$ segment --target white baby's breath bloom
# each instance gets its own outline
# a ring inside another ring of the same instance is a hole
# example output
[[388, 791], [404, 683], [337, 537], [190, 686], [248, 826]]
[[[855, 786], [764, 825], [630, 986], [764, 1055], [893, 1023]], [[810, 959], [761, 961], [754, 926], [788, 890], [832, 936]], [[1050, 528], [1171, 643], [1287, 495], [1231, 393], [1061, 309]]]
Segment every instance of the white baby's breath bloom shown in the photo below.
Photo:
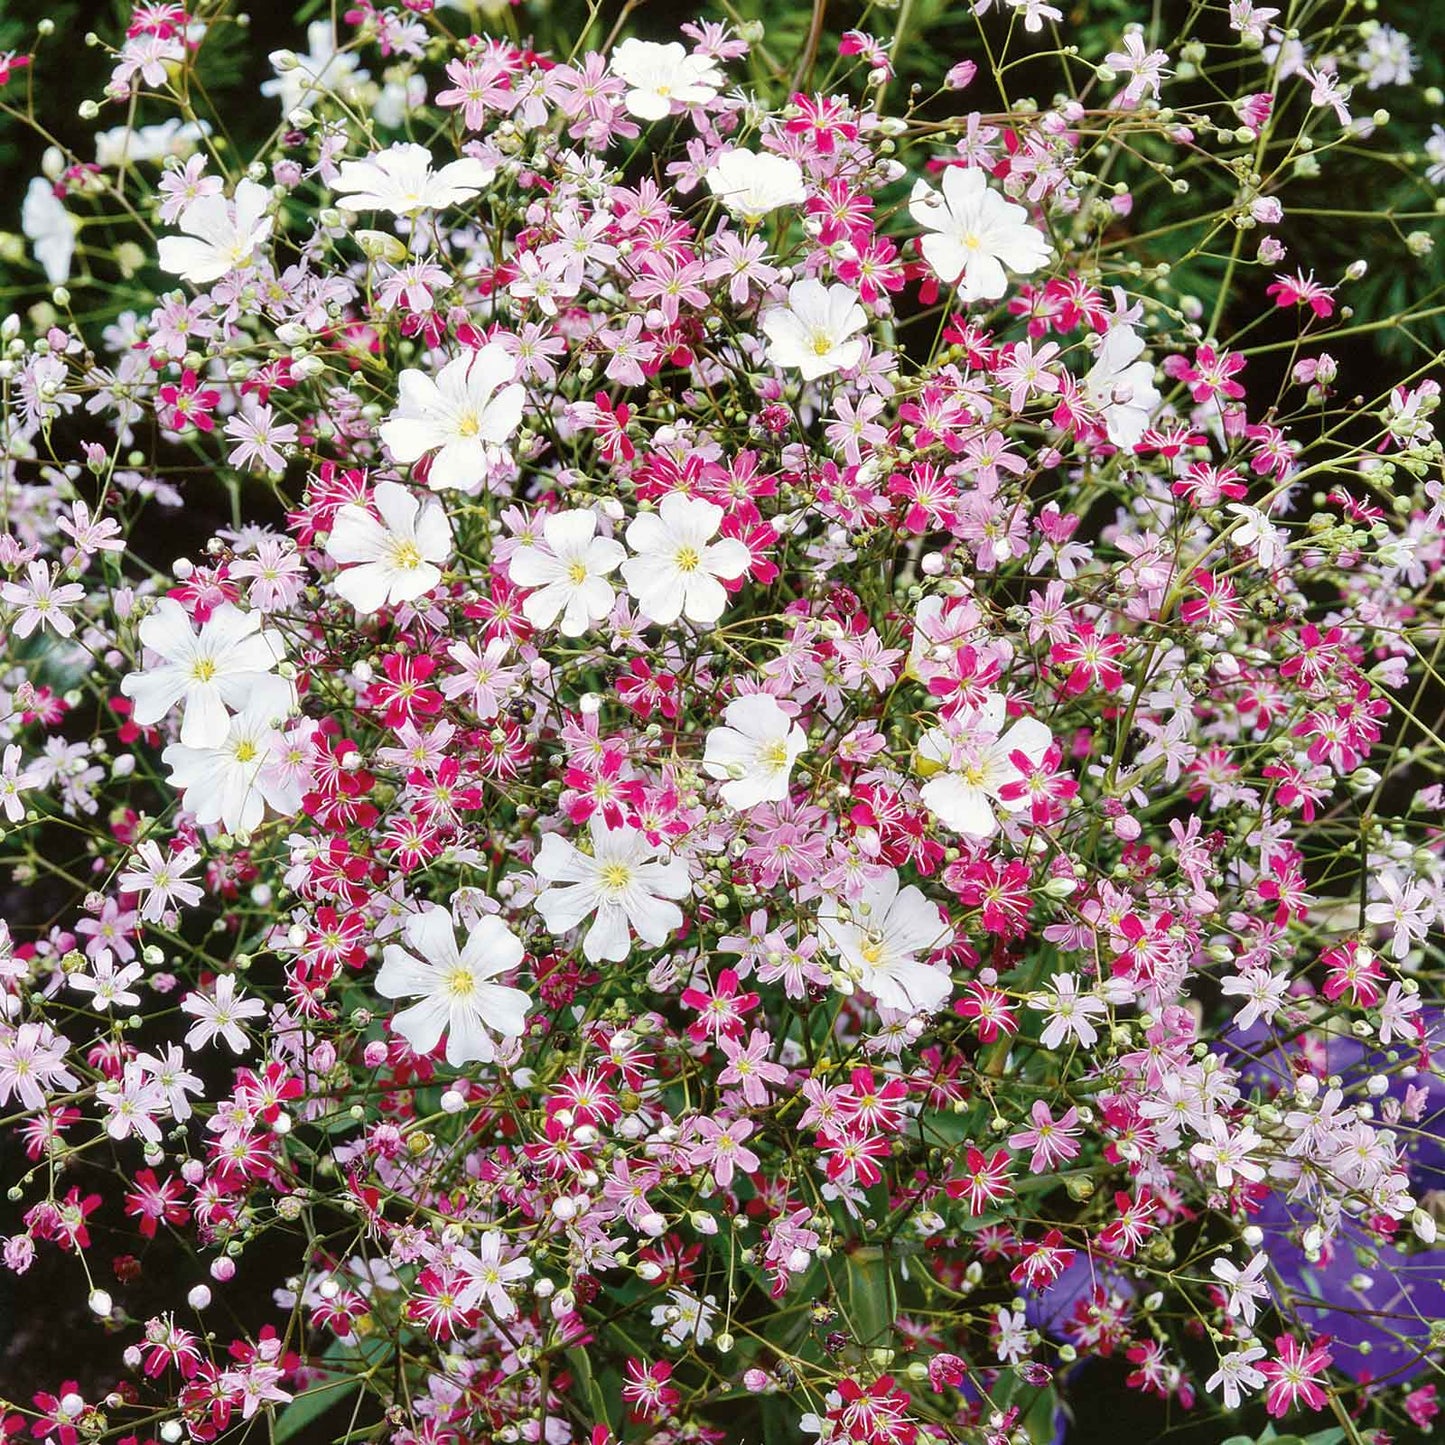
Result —
[[441, 210], [475, 198], [493, 180], [494, 172], [475, 158], [463, 157], [433, 172], [431, 153], [421, 144], [399, 143], [362, 160], [343, 162], [331, 188], [341, 196], [340, 204], [350, 211], [383, 210], [403, 217], [424, 210]]
[[1124, 450], [1132, 450], [1140, 441], [1161, 398], [1154, 384], [1154, 367], [1149, 361], [1139, 359], [1145, 343], [1129, 326], [1114, 326], [1106, 335], [1096, 354], [1094, 364], [1081, 380], [1084, 394], [1102, 416], [1111, 443]]
[[810, 277], [791, 285], [786, 306], [772, 308], [761, 318], [761, 328], [769, 339], [769, 358], [778, 366], [799, 371], [805, 381], [854, 367], [862, 357], [863, 341], [856, 334], [867, 327], [867, 317], [854, 290], [839, 283], [827, 287]]
[[261, 613], [243, 611], [226, 602], [217, 606], [197, 634], [188, 615], [177, 600], [163, 597], [139, 626], [139, 636], [146, 649], [163, 659], [162, 663], [124, 676], [120, 691], [134, 702], [132, 720], [141, 727], [158, 723], [178, 702], [184, 705], [179, 741], [191, 748], [217, 747], [225, 740], [229, 727], [228, 708], [244, 708], [260, 690], [275, 715], [285, 715], [294, 702], [294, 688], [271, 672], [284, 657], [284, 646], [278, 633], [262, 629]]
[[938, 907], [912, 885], [901, 889], [898, 871], [888, 869], [865, 881], [860, 895], [845, 906], [833, 897], [826, 898], [819, 910], [818, 927], [825, 946], [839, 957], [844, 969], [884, 1007], [911, 1013], [935, 1011], [953, 990], [948, 970], [925, 963], [920, 958], [946, 946], [953, 939], [953, 929], [942, 917]]
[[253, 263], [256, 251], [272, 233], [273, 218], [265, 214], [270, 202], [269, 190], [245, 177], [238, 182], [232, 200], [219, 195], [199, 196], [183, 210], [177, 223], [184, 235], [162, 237], [158, 243], [157, 260], [161, 268], [197, 286], [209, 285], [233, 270], [245, 269]]
[[918, 770], [928, 777], [919, 794], [927, 807], [948, 827], [966, 837], [983, 840], [994, 835], [998, 828], [997, 809], [1015, 813], [1029, 806], [1026, 796], [1004, 801], [999, 791], [1023, 776], [1012, 755], [1022, 754], [1036, 767], [1053, 742], [1049, 729], [1038, 719], [1023, 717], [1005, 730], [1006, 702], [1000, 694], [990, 694], [981, 708], [960, 714], [950, 728], [934, 727], [921, 737], [917, 751]]
[[338, 509], [327, 544], [328, 553], [338, 562], [349, 565], [334, 578], [332, 586], [363, 615], [421, 597], [433, 589], [441, 579], [441, 566], [449, 559], [452, 546], [452, 531], [442, 506], [434, 497], [423, 501], [398, 483], [383, 481], [376, 485], [372, 499], [381, 520], [359, 503], [347, 503]]
[[706, 172], [705, 179], [710, 190], [730, 213], [748, 222], [756, 222], [773, 211], [786, 206], [801, 206], [806, 199], [802, 170], [793, 160], [767, 152], [756, 153], [743, 147], [728, 152]]
[[941, 194], [920, 179], [915, 185], [910, 200], [910, 215], [926, 232], [920, 243], [924, 257], [943, 282], [956, 285], [961, 301], [999, 299], [1008, 286], [1006, 267], [1020, 276], [1030, 276], [1047, 262], [1049, 247], [1043, 233], [1028, 223], [1026, 209], [989, 188], [984, 170], [954, 165], [944, 171]]
[[720, 618], [726, 604], [726, 591], [718, 579], [734, 580], [745, 575], [752, 557], [744, 543], [728, 537], [713, 541], [725, 515], [721, 508], [705, 500], [670, 491], [662, 500], [657, 512], [638, 514], [627, 528], [626, 541], [636, 554], [622, 564], [623, 577], [644, 616], [664, 626], [683, 616], [699, 624], [712, 624]]
[[293, 816], [301, 807], [302, 789], [294, 773], [280, 766], [279, 751], [284, 744], [275, 703], [286, 701], [272, 692], [269, 697], [263, 694], [230, 720], [226, 734], [217, 746], [196, 748], [180, 743], [172, 744], [163, 751], [162, 760], [171, 770], [170, 782], [183, 792], [182, 805], [203, 825], [218, 824], [229, 832], [252, 831], [261, 824], [268, 806], [279, 816]]
[[76, 243], [75, 219], [56, 195], [53, 185], [42, 175], [31, 179], [21, 209], [21, 228], [24, 235], [31, 243], [36, 258], [43, 268], [51, 285], [62, 285], [69, 277]]
[[465, 1281], [456, 1301], [459, 1309], [472, 1309], [484, 1303], [494, 1318], [505, 1320], [514, 1318], [518, 1312], [517, 1304], [508, 1292], [508, 1286], [517, 1284], [533, 1274], [533, 1265], [524, 1257], [504, 1258], [505, 1239], [499, 1230], [488, 1230], [481, 1237], [474, 1252], [460, 1247], [456, 1252], [459, 1271]]
[[708, 731], [702, 768], [713, 778], [726, 779], [718, 791], [728, 807], [741, 811], [766, 801], [778, 802], [787, 798], [791, 767], [807, 745], [807, 734], [770, 694], [757, 693], [735, 698], [724, 709], [724, 725]]
[[625, 104], [628, 113], [642, 120], [655, 121], [669, 116], [673, 103], [684, 105], [699, 104], [712, 100], [724, 82], [724, 77], [709, 57], [689, 54], [680, 42], [656, 43], [628, 37], [613, 51], [610, 63], [612, 71], [628, 85]]
[[610, 830], [600, 814], [594, 814], [589, 824], [592, 852], [588, 855], [554, 832], [545, 835], [533, 868], [547, 886], [537, 897], [534, 905], [552, 935], [562, 934], [596, 914], [583, 940], [583, 952], [589, 961], [626, 960], [631, 950], [629, 927], [651, 946], [660, 946], [683, 922], [683, 913], [674, 900], [688, 896], [692, 887], [686, 862], [670, 855], [664, 847], [651, 843], [642, 831], [626, 826]]
[[408, 917], [402, 929], [406, 946], [387, 944], [375, 983], [376, 992], [389, 999], [416, 998], [420, 1001], [394, 1015], [391, 1024], [417, 1055], [429, 1054], [446, 1032], [446, 1060], [455, 1068], [470, 1062], [490, 1063], [497, 1057], [495, 1035], [510, 1039], [523, 1035], [531, 1000], [524, 991], [492, 981], [518, 967], [525, 953], [519, 938], [495, 915], [483, 915], [469, 932], [465, 943], [459, 950], [451, 914], [446, 908], [432, 908]]
[[142, 127], [118, 126], [96, 135], [96, 163], [105, 168], [144, 161], [150, 162], [172, 157], [184, 159], [193, 153], [203, 139], [211, 133], [212, 127], [205, 120], [185, 121], [178, 117], [172, 117], [165, 121]]
[[319, 93], [329, 92], [345, 99], [353, 99], [359, 87], [370, 78], [368, 72], [359, 68], [358, 56], [353, 50], [338, 50], [332, 24], [328, 19], [311, 22], [307, 29], [308, 52], [300, 55], [282, 51], [273, 52], [270, 57], [276, 76], [262, 83], [260, 90], [263, 95], [278, 97], [283, 115], [314, 101]]
[[620, 542], [596, 536], [597, 516], [592, 510], [583, 508], [549, 514], [542, 525], [546, 547], [532, 546], [520, 548], [507, 560], [512, 581], [522, 587], [537, 588], [525, 597], [522, 611], [533, 627], [549, 628], [561, 617], [560, 630], [565, 637], [579, 637], [593, 624], [609, 616], [616, 594], [605, 578], [621, 564], [627, 554]]
[[674, 1288], [667, 1293], [672, 1305], [654, 1305], [652, 1312], [652, 1325], [663, 1330], [663, 1340], [678, 1349], [694, 1343], [700, 1345], [706, 1344], [713, 1334], [712, 1322], [717, 1313], [715, 1295], [709, 1294], [700, 1299], [686, 1289]]
[[399, 379], [399, 406], [379, 428], [381, 438], [397, 462], [408, 465], [435, 451], [427, 480], [432, 489], [471, 489], [479, 485], [505, 453], [504, 446], [520, 425], [524, 403], [524, 388], [515, 381], [515, 361], [499, 343], [490, 342], [449, 361], [434, 378], [417, 369], [403, 369]]

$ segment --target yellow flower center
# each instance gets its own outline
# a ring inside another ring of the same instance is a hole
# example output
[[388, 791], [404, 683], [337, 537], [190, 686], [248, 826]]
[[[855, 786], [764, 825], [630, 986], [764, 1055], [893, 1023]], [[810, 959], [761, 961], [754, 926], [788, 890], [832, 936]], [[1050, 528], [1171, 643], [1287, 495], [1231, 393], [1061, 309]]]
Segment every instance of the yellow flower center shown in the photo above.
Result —
[[203, 683], [210, 682], [216, 674], [217, 666], [214, 660], [210, 658], [200, 658], [193, 663], [192, 674], [194, 680]]
[[392, 558], [394, 566], [401, 570], [414, 570], [422, 564], [422, 557], [416, 545], [410, 541], [403, 540], [395, 543], [392, 550]]
[[480, 430], [480, 420], [475, 412], [467, 411], [461, 415], [456, 426], [459, 436], [469, 438], [477, 436]]
[[601, 871], [601, 881], [604, 888], [611, 892], [620, 892], [626, 888], [630, 882], [631, 876], [631, 870], [626, 864], [615, 862], [604, 865]]
[[697, 551], [690, 547], [684, 546], [678, 550], [675, 556], [675, 564], [679, 570], [685, 573], [690, 573], [696, 571], [700, 565], [700, 557]]
[[476, 980], [471, 970], [464, 965], [459, 964], [447, 972], [445, 983], [446, 992], [454, 998], [465, 998], [471, 996], [476, 988]]
[[234, 748], [234, 756], [239, 763], [249, 763], [256, 758], [258, 751], [254, 743], [249, 740], [243, 740]]
[[772, 770], [779, 770], [787, 767], [788, 759], [786, 740], [779, 739], [768, 743], [759, 751], [758, 758], [759, 764]]

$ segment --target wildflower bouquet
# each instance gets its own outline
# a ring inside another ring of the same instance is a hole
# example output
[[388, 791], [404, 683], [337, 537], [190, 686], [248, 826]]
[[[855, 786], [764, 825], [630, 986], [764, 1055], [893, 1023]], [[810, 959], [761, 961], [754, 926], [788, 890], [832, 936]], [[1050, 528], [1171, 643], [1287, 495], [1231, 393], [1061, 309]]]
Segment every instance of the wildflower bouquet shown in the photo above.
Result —
[[[0, 967], [0, 1114], [16, 1141], [2, 1262], [21, 1294], [50, 1260], [92, 1314], [70, 1377], [9, 1383], [5, 1435], [77, 1440], [656, 1441], [1012, 1442], [1052, 1440], [1085, 1390], [1153, 1398], [1215, 1440], [1283, 1420], [1323, 1441], [1406, 1438], [1433, 1418], [1445, 1291], [1434, 1213], [1445, 1179], [1440, 1068], [1442, 490], [1430, 348], [1386, 376], [1348, 368], [1350, 337], [1433, 317], [1429, 295], [1390, 315], [1354, 315], [1348, 273], [1314, 276], [1287, 254], [1293, 188], [1363, 151], [1415, 178], [1408, 250], [1428, 250], [1445, 141], [1392, 137], [1370, 94], [1410, 80], [1407, 38], [1341, 4], [1195, 6], [1179, 33], [1124, 24], [1092, 55], [1041, 0], [979, 1], [954, 25], [944, 84], [908, 89], [893, 76], [908, 10], [832, 38], [819, 5], [805, 54], [774, 54], [763, 26], [699, 21], [649, 40], [588, 13], [565, 45], [537, 42], [521, 9], [484, 22], [421, 0], [319, 20], [265, 66], [269, 137], [240, 148], [202, 79], [207, 46], [246, 27], [228, 0], [146, 0], [113, 38], [94, 160], [52, 148], [24, 195], [23, 232], [50, 289], [3, 323], [3, 845], [11, 873]], [[5, 112], [46, 128], [41, 45], [0, 64]]]

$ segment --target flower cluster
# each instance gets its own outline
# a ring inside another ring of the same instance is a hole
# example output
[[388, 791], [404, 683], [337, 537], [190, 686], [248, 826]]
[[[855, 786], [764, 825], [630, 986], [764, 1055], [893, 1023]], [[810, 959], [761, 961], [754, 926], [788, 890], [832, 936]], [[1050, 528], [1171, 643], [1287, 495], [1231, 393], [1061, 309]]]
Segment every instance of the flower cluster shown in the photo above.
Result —
[[[1351, 97], [1410, 79], [1410, 43], [1385, 25], [1299, 27], [1242, 0], [1219, 23], [1235, 96], [1199, 80], [1205, 45], [1127, 29], [1087, 68], [1047, 39], [1061, 12], [1036, 0], [977, 1], [980, 66], [960, 54], [942, 91], [896, 104], [888, 37], [848, 31], [827, 80], [770, 88], [763, 34], [709, 22], [568, 52], [454, 30], [455, 9], [369, 3], [270, 58], [271, 142], [239, 157], [188, 78], [233, 16], [224, 0], [146, 0], [117, 44], [96, 162], [53, 152], [23, 211], [50, 299], [3, 322], [0, 742], [10, 918], [0, 938], [0, 1104], [21, 1156], [0, 1262], [19, 1279], [55, 1255], [118, 1346], [107, 1381], [35, 1381], [4, 1428], [62, 1442], [291, 1438], [691, 1443], [804, 1431], [839, 1445], [1046, 1439], [1098, 1359], [1127, 1361], [1127, 1389], [1197, 1414], [1259, 1407], [1273, 1417], [1429, 1426], [1445, 1302], [1435, 1220], [1445, 1181], [1438, 931], [1445, 909], [1438, 659], [1445, 531], [1435, 380], [1348, 374], [1352, 282], [1289, 270], [1290, 189], [1301, 156], [1386, 142]], [[1056, 61], [1071, 90], [1044, 106], [1008, 94], [1012, 56]]]

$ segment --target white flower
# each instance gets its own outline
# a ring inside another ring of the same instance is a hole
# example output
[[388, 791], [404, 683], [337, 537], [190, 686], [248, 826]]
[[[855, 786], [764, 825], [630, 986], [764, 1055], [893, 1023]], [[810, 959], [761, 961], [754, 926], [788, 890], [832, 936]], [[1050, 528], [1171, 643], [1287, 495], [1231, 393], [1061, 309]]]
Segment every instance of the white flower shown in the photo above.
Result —
[[198, 634], [192, 630], [189, 616], [177, 600], [164, 597], [139, 625], [139, 636], [146, 649], [164, 659], [163, 665], [128, 674], [121, 681], [121, 692], [134, 701], [132, 720], [141, 727], [157, 724], [178, 701], [184, 704], [179, 740], [189, 748], [219, 747], [230, 729], [227, 708], [243, 708], [261, 688], [274, 716], [288, 713], [294, 701], [294, 688], [270, 672], [284, 658], [284, 646], [277, 632], [263, 630], [261, 613], [241, 611], [227, 602], [217, 606]]
[[1283, 560], [1285, 551], [1279, 532], [1268, 515], [1256, 507], [1245, 504], [1230, 502], [1225, 509], [1241, 520], [1229, 525], [1232, 542], [1243, 548], [1254, 548], [1260, 567], [1271, 570]]
[[841, 283], [825, 287], [817, 279], [809, 278], [795, 282], [789, 289], [787, 306], [771, 308], [761, 319], [761, 328], [769, 339], [769, 357], [777, 366], [798, 369], [805, 381], [854, 367], [862, 357], [864, 341], [855, 334], [867, 327], [867, 318], [855, 292]]
[[773, 211], [786, 206], [801, 206], [806, 199], [802, 170], [793, 160], [767, 152], [757, 153], [738, 147], [725, 155], [704, 174], [708, 187], [730, 213], [748, 222], [755, 222]]
[[724, 725], [708, 731], [702, 767], [712, 778], [727, 779], [718, 791], [728, 807], [741, 811], [766, 801], [778, 802], [787, 798], [790, 769], [807, 744], [806, 733], [771, 695], [759, 693], [736, 698], [724, 709]]
[[185, 1036], [186, 1046], [194, 1051], [219, 1037], [238, 1055], [248, 1049], [248, 1041], [240, 1026], [240, 1021], [264, 1016], [267, 1011], [265, 1002], [258, 998], [251, 998], [238, 990], [236, 976], [226, 973], [216, 978], [211, 993], [192, 992], [181, 1001], [180, 1010], [197, 1019]]
[[505, 1320], [514, 1318], [518, 1312], [517, 1306], [506, 1287], [531, 1276], [534, 1268], [525, 1257], [503, 1260], [504, 1237], [498, 1230], [488, 1230], [481, 1236], [475, 1253], [460, 1247], [456, 1252], [458, 1268], [465, 1281], [457, 1299], [458, 1309], [470, 1310], [485, 1302], [494, 1318]]
[[104, 168], [128, 163], [161, 160], [171, 156], [183, 159], [193, 153], [212, 128], [206, 120], [183, 121], [177, 116], [163, 122], [137, 128], [121, 125], [96, 135], [96, 163]]
[[521, 547], [508, 558], [511, 581], [522, 587], [537, 588], [523, 600], [523, 612], [528, 622], [539, 628], [551, 627], [561, 615], [560, 630], [565, 637], [579, 637], [593, 624], [610, 615], [616, 594], [605, 578], [621, 564], [627, 554], [620, 542], [596, 536], [597, 514], [586, 508], [548, 514], [542, 526], [547, 549], [536, 546]]
[[332, 25], [328, 20], [311, 22], [307, 30], [309, 53], [300, 56], [279, 50], [269, 56], [278, 76], [261, 84], [261, 94], [279, 97], [283, 114], [314, 101], [316, 91], [329, 91], [344, 98], [352, 98], [360, 84], [369, 79], [369, 73], [358, 68], [358, 58], [354, 52], [337, 50]]
[[718, 578], [733, 580], [744, 575], [752, 561], [746, 545], [733, 538], [711, 541], [725, 516], [720, 506], [673, 491], [663, 498], [657, 512], [639, 514], [628, 527], [625, 540], [637, 555], [621, 564], [627, 586], [643, 614], [655, 623], [670, 624], [681, 615], [701, 625], [717, 622], [726, 604], [726, 592]]
[[52, 184], [42, 176], [31, 179], [22, 205], [21, 224], [23, 233], [31, 242], [35, 257], [45, 271], [47, 279], [52, 285], [61, 285], [69, 278], [75, 247], [75, 219], [56, 195]]
[[434, 378], [416, 369], [403, 370], [399, 379], [399, 406], [380, 428], [381, 438], [397, 461], [408, 466], [430, 452], [436, 452], [427, 480], [433, 489], [476, 487], [504, 455], [504, 445], [521, 423], [525, 389], [514, 381], [516, 363], [501, 344], [490, 342], [449, 361]]
[[1226, 1313], [1233, 1318], [1242, 1318], [1245, 1325], [1252, 1327], [1256, 1318], [1259, 1300], [1269, 1300], [1269, 1283], [1262, 1277], [1269, 1264], [1269, 1256], [1265, 1253], [1254, 1254], [1243, 1270], [1224, 1257], [1215, 1258], [1211, 1266], [1211, 1273], [1230, 1290], [1225, 1305]]
[[1048, 1014], [1049, 1018], [1039, 1040], [1046, 1049], [1057, 1050], [1071, 1034], [1083, 1048], [1091, 1048], [1098, 1040], [1098, 1032], [1092, 1021], [1108, 1014], [1107, 1004], [1092, 993], [1079, 993], [1079, 977], [1072, 973], [1061, 973], [1051, 980], [1052, 996], [1045, 994], [1029, 998], [1028, 1007]]
[[1161, 397], [1154, 383], [1154, 368], [1151, 362], [1139, 360], [1145, 342], [1129, 326], [1114, 326], [1105, 336], [1092, 366], [1082, 379], [1082, 391], [1104, 420], [1109, 440], [1122, 450], [1130, 450], [1138, 444]]
[[384, 210], [403, 217], [425, 210], [441, 210], [475, 198], [492, 180], [495, 173], [476, 158], [464, 157], [433, 171], [431, 154], [422, 144], [398, 143], [360, 161], [344, 161], [331, 188], [343, 196], [341, 203], [347, 210]]
[[953, 928], [941, 917], [938, 907], [913, 886], [901, 889], [898, 871], [889, 869], [865, 881], [859, 898], [849, 901], [847, 922], [842, 916], [842, 905], [831, 896], [820, 907], [818, 924], [825, 946], [840, 957], [846, 971], [883, 1006], [911, 1013], [934, 1011], [947, 999], [953, 986], [948, 970], [921, 962], [917, 956], [943, 948], [953, 939]]
[[69, 978], [69, 985], [75, 991], [91, 994], [91, 1006], [98, 1010], [109, 1010], [113, 1008], [132, 1008], [140, 1004], [140, 995], [131, 991], [130, 986], [142, 978], [145, 969], [138, 963], [130, 963], [117, 970], [110, 949], [101, 949], [91, 962], [89, 973], [76, 973]]
[[692, 1342], [700, 1345], [706, 1344], [713, 1334], [712, 1321], [716, 1314], [716, 1298], [711, 1293], [700, 1300], [686, 1289], [669, 1289], [670, 1305], [655, 1305], [652, 1311], [652, 1323], [655, 1328], [664, 1327], [663, 1338], [670, 1345], [680, 1349]]
[[624, 104], [628, 112], [639, 119], [654, 121], [668, 117], [674, 102], [684, 105], [704, 103], [713, 99], [725, 80], [709, 57], [688, 54], [680, 42], [658, 43], [629, 38], [616, 47], [610, 61], [611, 71], [629, 85]]
[[1036, 767], [1053, 742], [1049, 729], [1037, 719], [1024, 717], [1002, 732], [1006, 708], [1004, 697], [991, 693], [981, 709], [957, 716], [958, 732], [935, 726], [922, 736], [918, 746], [919, 771], [931, 775], [921, 790], [922, 801], [948, 827], [968, 838], [987, 839], [999, 828], [995, 807], [1015, 813], [1028, 807], [1027, 796], [1002, 801], [999, 790], [1024, 776], [1010, 756], [1020, 752]]
[[1251, 968], [1221, 979], [1220, 989], [1224, 995], [1244, 998], [1247, 1002], [1233, 1015], [1233, 1022], [1239, 1029], [1250, 1030], [1261, 1021], [1271, 1023], [1283, 1006], [1290, 979], [1286, 973], [1271, 974], [1269, 970], [1261, 968]]
[[202, 824], [218, 823], [229, 833], [253, 831], [263, 820], [267, 806], [280, 816], [293, 816], [300, 808], [303, 791], [293, 772], [278, 766], [278, 751], [284, 744], [283, 735], [276, 726], [276, 702], [280, 700], [273, 691], [270, 699], [263, 695], [229, 721], [227, 733], [218, 745], [198, 748], [181, 743], [168, 745], [161, 758], [171, 770], [170, 783], [185, 792], [181, 803]]
[[1211, 1392], [1221, 1387], [1226, 1409], [1234, 1410], [1239, 1407], [1242, 1397], [1264, 1385], [1267, 1377], [1253, 1365], [1266, 1356], [1267, 1350], [1259, 1343], [1250, 1343], [1228, 1355], [1219, 1358], [1217, 1371], [1206, 1381], [1205, 1389]]
[[511, 1039], [523, 1035], [530, 998], [524, 991], [490, 981], [518, 967], [525, 953], [519, 938], [494, 915], [483, 915], [471, 930], [463, 947], [458, 950], [451, 913], [443, 907], [408, 916], [402, 934], [411, 951], [393, 943], [386, 946], [374, 989], [387, 999], [416, 998], [422, 1000], [392, 1017], [392, 1027], [418, 1056], [430, 1053], [447, 1032], [446, 1059], [455, 1068], [470, 1062], [491, 1063], [496, 1057], [495, 1034]]
[[626, 960], [630, 951], [629, 925], [649, 946], [660, 946], [684, 922], [682, 910], [672, 900], [686, 897], [692, 888], [685, 860], [669, 856], [659, 862], [666, 849], [651, 843], [642, 832], [627, 826], [609, 830], [600, 814], [594, 814], [589, 825], [592, 847], [590, 856], [554, 832], [545, 836], [533, 867], [547, 887], [533, 903], [552, 935], [563, 934], [594, 913], [596, 917], [583, 940], [583, 951], [589, 962]]
[[910, 202], [910, 215], [929, 233], [920, 238], [924, 257], [943, 282], [957, 285], [961, 301], [996, 300], [1004, 295], [1008, 284], [1005, 267], [1022, 276], [1031, 275], [1047, 262], [1049, 250], [1044, 234], [1027, 222], [1027, 210], [989, 188], [984, 170], [953, 165], [944, 171], [941, 195], [921, 180], [915, 183]]
[[440, 565], [449, 559], [453, 535], [442, 504], [429, 497], [425, 502], [396, 482], [382, 481], [374, 489], [373, 502], [381, 517], [380, 522], [367, 507], [349, 502], [337, 510], [326, 549], [337, 562], [358, 564], [340, 572], [333, 581], [334, 590], [364, 615], [419, 598], [433, 589], [441, 579]]
[[268, 189], [244, 177], [237, 185], [232, 201], [220, 195], [202, 196], [191, 202], [179, 216], [178, 225], [185, 235], [164, 237], [159, 240], [157, 259], [161, 268], [199, 286], [211, 284], [230, 272], [251, 265], [257, 248], [270, 236], [274, 220], [264, 213], [271, 202]]

